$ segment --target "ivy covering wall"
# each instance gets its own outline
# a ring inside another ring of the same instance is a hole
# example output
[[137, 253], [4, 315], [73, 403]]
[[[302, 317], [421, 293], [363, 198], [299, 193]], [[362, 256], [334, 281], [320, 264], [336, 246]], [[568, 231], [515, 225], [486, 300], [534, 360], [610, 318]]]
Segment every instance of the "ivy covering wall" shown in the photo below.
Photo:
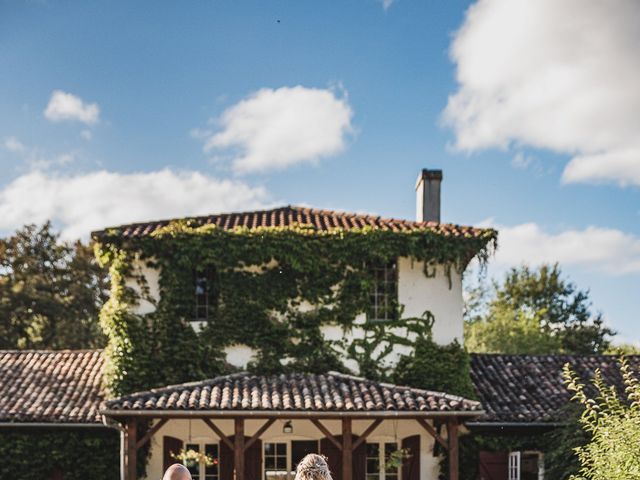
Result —
[[[373, 277], [368, 267], [407, 256], [424, 264], [424, 275], [433, 276], [437, 265], [450, 279], [453, 272], [461, 272], [475, 255], [484, 264], [495, 245], [496, 231], [488, 230], [476, 237], [446, 237], [430, 231], [393, 232], [368, 228], [323, 232], [300, 226], [226, 230], [211, 226], [192, 227], [187, 220], [171, 224], [147, 237], [123, 240], [116, 231], [109, 232], [95, 245], [98, 258], [110, 268], [112, 293], [101, 314], [103, 328], [108, 337], [108, 382], [113, 396], [158, 386], [212, 377], [233, 370], [225, 363], [223, 349], [231, 344], [244, 344], [257, 351], [257, 358], [248, 368], [257, 373], [276, 373], [291, 370], [307, 372], [346, 371], [343, 361], [346, 357], [358, 363], [361, 374], [374, 379], [396, 379], [417, 387], [440, 389], [471, 396], [467, 354], [460, 345], [438, 346], [431, 339], [430, 332], [434, 319], [427, 311], [422, 318], [402, 319], [402, 306], [396, 305], [399, 314], [390, 322], [368, 322], [363, 325], [364, 338], [345, 345], [324, 339], [320, 327], [335, 324], [347, 331], [353, 328], [355, 318], [367, 310]], [[195, 314], [194, 275], [198, 272], [212, 276], [214, 289], [207, 322], [197, 335], [189, 324]], [[401, 359], [402, 372], [386, 369], [384, 359], [398, 343], [418, 347], [411, 355]], [[138, 268], [142, 263], [159, 270], [160, 301], [151, 298], [146, 280]], [[146, 315], [133, 314], [135, 304], [143, 298], [155, 303], [155, 311]], [[139, 289], [127, 288], [126, 279], [136, 278]], [[418, 346], [409, 338], [419, 338]]]

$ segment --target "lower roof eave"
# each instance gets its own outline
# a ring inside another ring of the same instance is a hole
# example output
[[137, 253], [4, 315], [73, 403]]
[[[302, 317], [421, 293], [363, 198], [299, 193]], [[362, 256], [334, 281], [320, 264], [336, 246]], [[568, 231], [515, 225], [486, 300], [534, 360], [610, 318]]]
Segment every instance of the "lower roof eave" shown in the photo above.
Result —
[[418, 411], [414, 412], [398, 411], [356, 411], [352, 412], [310, 411], [294, 411], [234, 410], [104, 410], [100, 413], [105, 417], [118, 418], [134, 417], [161, 418], [236, 418], [242, 417], [259, 419], [268, 418], [283, 418], [292, 419], [317, 418], [334, 419], [346, 417], [363, 419], [376, 418], [410, 419], [419, 418], [476, 418], [484, 415], [485, 411]]
[[545, 422], [541, 421], [525, 422], [526, 421], [519, 422], [497, 421], [471, 421], [466, 423], [469, 428], [528, 428], [545, 428], [543, 427], [554, 428], [561, 427], [566, 425], [566, 423], [560, 422]]
[[10, 422], [0, 422], [0, 428], [94, 428], [98, 429], [113, 428], [99, 422], [66, 422]]

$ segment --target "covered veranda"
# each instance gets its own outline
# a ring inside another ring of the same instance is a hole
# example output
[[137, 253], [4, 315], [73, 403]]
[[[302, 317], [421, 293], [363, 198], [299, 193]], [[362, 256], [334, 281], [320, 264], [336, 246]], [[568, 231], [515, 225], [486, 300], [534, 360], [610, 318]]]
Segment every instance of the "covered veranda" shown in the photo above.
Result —
[[[191, 437], [192, 428], [197, 429], [200, 436], [214, 439], [217, 453], [215, 475], [208, 477], [223, 480], [254, 480], [267, 477], [267, 446], [276, 441], [286, 446], [304, 438], [313, 452], [314, 441], [318, 452], [326, 456], [335, 480], [362, 480], [369, 478], [368, 447], [375, 441], [395, 442], [405, 455], [395, 477], [404, 480], [435, 479], [439, 455], [446, 453], [448, 458], [449, 479], [458, 480], [458, 436], [465, 422], [484, 414], [479, 403], [452, 395], [370, 381], [363, 378], [336, 373], [318, 375], [298, 374], [263, 376], [241, 373], [193, 383], [171, 386], [133, 394], [107, 402], [102, 412], [106, 420], [119, 422], [124, 428], [123, 475], [125, 480], [136, 480], [138, 450], [153, 442], [151, 461], [146, 478], [154, 478], [169, 463], [175, 463], [172, 457]], [[138, 434], [138, 426], [143, 423], [151, 426], [142, 435]], [[289, 457], [288, 471], [295, 467]]]

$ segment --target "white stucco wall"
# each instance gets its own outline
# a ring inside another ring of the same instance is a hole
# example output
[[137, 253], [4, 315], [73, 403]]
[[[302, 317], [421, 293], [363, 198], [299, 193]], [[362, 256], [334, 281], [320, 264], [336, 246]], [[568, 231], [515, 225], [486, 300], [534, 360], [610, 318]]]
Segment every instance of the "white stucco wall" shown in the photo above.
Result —
[[[145, 262], [137, 258], [132, 263], [132, 267], [134, 276], [127, 279], [125, 283], [127, 287], [133, 289], [139, 298], [138, 304], [133, 307], [133, 313], [141, 315], [152, 313], [156, 308], [156, 304], [160, 298], [159, 281], [160, 277], [160, 273], [158, 269], [150, 268]], [[141, 286], [136, 277], [143, 277], [146, 281], [147, 291], [145, 295]]]
[[[217, 436], [199, 419], [192, 420], [170, 420], [157, 432], [151, 440], [150, 460], [147, 469], [147, 480], [161, 480], [163, 473], [163, 436], [170, 436], [181, 439], [185, 443], [219, 443]], [[420, 435], [421, 441], [420, 467], [422, 480], [434, 480], [438, 478], [439, 466], [439, 459], [432, 456], [434, 440], [417, 422], [410, 420], [384, 420], [368, 438], [368, 442], [396, 442], [400, 445], [403, 438], [413, 435]], [[261, 437], [262, 442], [284, 442], [292, 440], [321, 440], [324, 436], [308, 419], [292, 420], [293, 434], [283, 434], [282, 429], [285, 420], [277, 420]], [[245, 436], [251, 436], [264, 424], [265, 420], [245, 420]], [[233, 420], [213, 420], [225, 435], [233, 435]], [[322, 422], [333, 435], [341, 435], [341, 424], [339, 420], [323, 420]], [[371, 420], [353, 420], [353, 435], [359, 435], [371, 424]]]
[[[447, 344], [457, 338], [462, 343], [463, 335], [463, 318], [462, 275], [454, 271], [451, 272], [451, 284], [443, 266], [436, 267], [434, 276], [425, 276], [423, 263], [402, 256], [398, 261], [398, 299], [403, 308], [403, 318], [420, 317], [428, 310], [434, 315], [433, 337], [435, 341], [441, 344]], [[149, 299], [142, 299], [134, 308], [134, 313], [145, 314], [155, 311], [155, 303], [159, 298], [159, 272], [136, 260], [134, 266], [136, 274], [141, 274], [147, 279]], [[355, 319], [353, 328], [344, 331], [342, 327], [334, 325], [325, 325], [321, 329], [325, 339], [331, 341], [341, 341], [348, 346], [355, 338], [363, 338], [364, 330], [358, 326], [365, 322], [366, 316], [362, 314]], [[244, 368], [255, 359], [256, 352], [246, 345], [239, 344], [226, 347], [225, 351], [228, 363], [237, 367]], [[392, 367], [402, 355], [410, 354], [410, 348], [403, 346], [396, 346], [392, 354], [385, 358], [382, 362], [386, 367]], [[358, 364], [352, 360], [345, 360], [345, 366], [358, 375]], [[134, 279], [130, 279], [126, 284], [141, 294], [141, 288]], [[298, 308], [303, 311], [314, 307], [304, 302]], [[402, 328], [395, 333], [409, 336]], [[201, 326], [194, 322], [193, 327], [197, 332]]]
[[433, 329], [434, 340], [441, 344], [447, 344], [456, 339], [463, 341], [463, 316], [462, 274], [451, 271], [451, 284], [443, 266], [436, 267], [434, 277], [427, 277], [424, 273], [424, 264], [402, 256], [398, 262], [398, 289], [399, 303], [404, 306], [403, 318], [420, 317], [427, 309], [436, 317]]

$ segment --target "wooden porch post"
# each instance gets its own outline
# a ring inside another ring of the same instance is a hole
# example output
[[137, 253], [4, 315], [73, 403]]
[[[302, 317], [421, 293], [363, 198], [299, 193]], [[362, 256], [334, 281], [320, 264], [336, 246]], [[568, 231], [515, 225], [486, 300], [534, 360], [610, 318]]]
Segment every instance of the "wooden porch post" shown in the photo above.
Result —
[[352, 422], [351, 418], [343, 417], [342, 422], [342, 480], [352, 480]]
[[458, 437], [458, 423], [456, 419], [450, 419], [447, 424], [449, 451], [449, 480], [459, 480], [459, 460]]
[[235, 480], [244, 480], [245, 463], [244, 460], [244, 418], [235, 418], [234, 423], [234, 458]]
[[126, 480], [136, 480], [137, 474], [137, 426], [135, 418], [128, 418], [126, 424], [125, 447], [125, 460]]

